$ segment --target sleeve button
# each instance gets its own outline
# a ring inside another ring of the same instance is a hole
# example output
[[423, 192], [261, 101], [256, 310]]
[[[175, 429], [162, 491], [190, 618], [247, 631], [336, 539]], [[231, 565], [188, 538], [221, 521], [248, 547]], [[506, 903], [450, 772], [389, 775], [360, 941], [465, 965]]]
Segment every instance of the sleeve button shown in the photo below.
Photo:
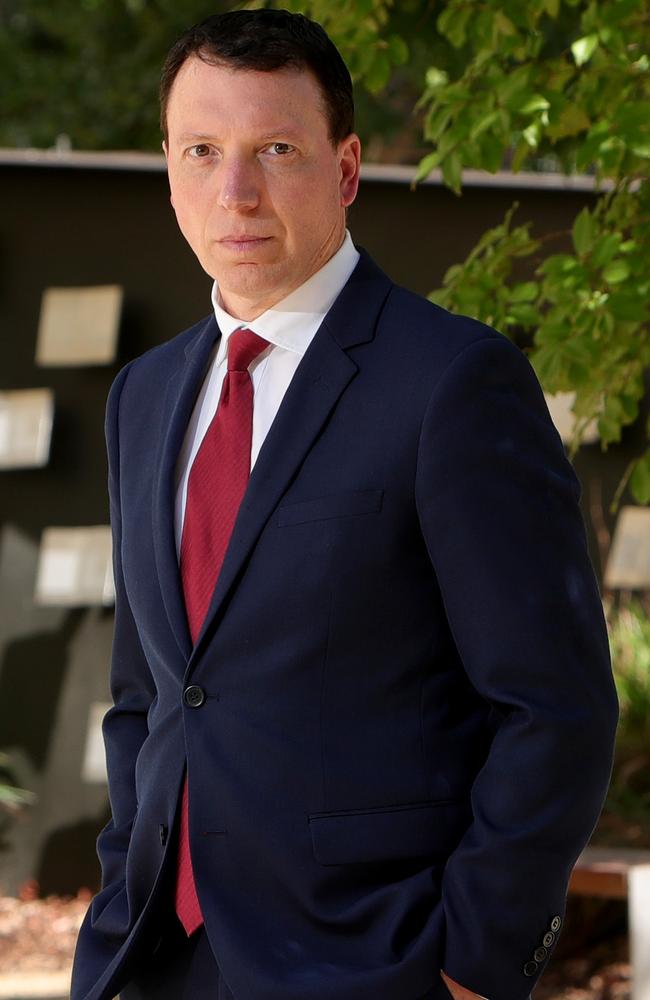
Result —
[[535, 951], [533, 956], [535, 961], [539, 963], [543, 962], [546, 958], [548, 953], [546, 947], [540, 946]]
[[542, 940], [543, 946], [548, 949], [552, 946], [555, 940], [555, 935], [549, 931], [544, 936]]
[[560, 916], [553, 916], [550, 926], [552, 932], [557, 932], [561, 926], [562, 921]]
[[524, 975], [528, 977], [534, 976], [538, 969], [538, 962], [531, 960], [526, 963], [523, 968]]

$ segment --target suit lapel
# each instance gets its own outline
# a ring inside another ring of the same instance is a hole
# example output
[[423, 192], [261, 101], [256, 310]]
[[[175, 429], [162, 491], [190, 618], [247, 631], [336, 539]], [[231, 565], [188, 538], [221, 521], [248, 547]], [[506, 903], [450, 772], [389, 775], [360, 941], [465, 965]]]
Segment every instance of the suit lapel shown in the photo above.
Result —
[[162, 432], [157, 455], [152, 514], [155, 560], [165, 609], [177, 643], [185, 661], [189, 659], [192, 648], [183, 595], [176, 551], [174, 528], [175, 490], [175, 467], [197, 396], [203, 382], [212, 349], [220, 334], [215, 318], [211, 315], [186, 350], [185, 364], [173, 372], [168, 382], [163, 409]]
[[245, 561], [273, 510], [295, 476], [305, 456], [341, 395], [359, 368], [346, 352], [349, 347], [372, 340], [378, 315], [391, 287], [391, 282], [362, 249], [361, 258], [355, 270], [311, 342], [296, 371], [258, 455], [242, 501], [208, 611], [188, 666], [189, 672], [212, 631], [217, 617], [231, 588], [235, 583]]

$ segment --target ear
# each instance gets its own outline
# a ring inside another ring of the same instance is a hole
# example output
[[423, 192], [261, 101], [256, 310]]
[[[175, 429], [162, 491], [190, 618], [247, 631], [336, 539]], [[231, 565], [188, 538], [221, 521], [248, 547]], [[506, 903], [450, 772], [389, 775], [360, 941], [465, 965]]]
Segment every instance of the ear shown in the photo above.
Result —
[[359, 137], [353, 132], [339, 143], [338, 152], [340, 178], [339, 182], [340, 196], [340, 204], [347, 208], [354, 200], [357, 194], [360, 176], [360, 168], [361, 146]]

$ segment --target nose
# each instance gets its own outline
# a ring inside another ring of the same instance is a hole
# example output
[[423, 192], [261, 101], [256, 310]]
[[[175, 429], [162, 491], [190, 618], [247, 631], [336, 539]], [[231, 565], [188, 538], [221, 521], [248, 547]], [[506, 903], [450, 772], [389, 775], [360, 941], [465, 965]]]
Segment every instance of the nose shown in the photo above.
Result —
[[220, 166], [219, 203], [222, 207], [230, 211], [244, 211], [254, 209], [259, 204], [260, 198], [259, 182], [256, 177], [255, 165], [247, 163], [242, 157], [228, 159], [224, 158]]

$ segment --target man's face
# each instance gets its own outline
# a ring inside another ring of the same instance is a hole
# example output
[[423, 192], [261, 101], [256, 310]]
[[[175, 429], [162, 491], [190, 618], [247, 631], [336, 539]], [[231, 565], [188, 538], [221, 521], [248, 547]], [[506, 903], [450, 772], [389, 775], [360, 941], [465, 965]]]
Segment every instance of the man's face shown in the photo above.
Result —
[[234, 69], [222, 64], [213, 66], [192, 55], [181, 67], [170, 92], [167, 110], [168, 143], [163, 143], [168, 169], [172, 203], [180, 228], [206, 272], [217, 280], [224, 307], [240, 319], [251, 320], [300, 285], [327, 261], [341, 244], [345, 230], [345, 207], [353, 202], [358, 187], [360, 148], [358, 137], [353, 133], [335, 147], [330, 141], [322, 94], [316, 78], [308, 70], [284, 69], [268, 72]]

